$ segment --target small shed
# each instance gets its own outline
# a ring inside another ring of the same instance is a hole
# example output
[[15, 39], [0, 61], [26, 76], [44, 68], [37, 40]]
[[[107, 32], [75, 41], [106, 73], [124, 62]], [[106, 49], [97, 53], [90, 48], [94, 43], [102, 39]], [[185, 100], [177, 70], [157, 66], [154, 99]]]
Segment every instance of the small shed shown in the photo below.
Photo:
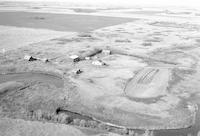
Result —
[[72, 62], [76, 62], [80, 61], [80, 57], [77, 55], [71, 55], [70, 58], [74, 61]]
[[25, 60], [32, 61], [37, 60], [37, 59], [29, 55], [25, 55], [24, 58]]

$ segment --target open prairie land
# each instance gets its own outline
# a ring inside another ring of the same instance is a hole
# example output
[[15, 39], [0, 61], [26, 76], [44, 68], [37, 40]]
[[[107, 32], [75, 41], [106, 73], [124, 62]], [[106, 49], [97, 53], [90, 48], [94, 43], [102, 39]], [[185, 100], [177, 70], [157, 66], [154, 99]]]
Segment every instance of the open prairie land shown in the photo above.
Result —
[[181, 9], [180, 11], [174, 11], [170, 9], [155, 9], [135, 8], [131, 9], [73, 8], [75, 7], [62, 8], [33, 4], [1, 3], [0, 12], [0, 135], [13, 136], [11, 135], [21, 136], [30, 135], [39, 136], [44, 134], [48, 134], [54, 136], [58, 135], [97, 136], [139, 135], [172, 136], [185, 136], [189, 135], [196, 136], [200, 128], [200, 113], [198, 109], [200, 94], [200, 88], [199, 84], [200, 78], [200, 67], [199, 63], [200, 55], [200, 11], [196, 10]]

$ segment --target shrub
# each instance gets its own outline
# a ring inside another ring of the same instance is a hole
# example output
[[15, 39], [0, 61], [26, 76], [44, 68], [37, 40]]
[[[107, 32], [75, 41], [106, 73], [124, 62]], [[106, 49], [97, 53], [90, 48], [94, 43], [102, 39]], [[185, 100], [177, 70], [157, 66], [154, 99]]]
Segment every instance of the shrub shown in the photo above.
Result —
[[139, 134], [137, 133], [135, 133], [135, 136], [139, 136]]
[[40, 109], [35, 112], [36, 118], [38, 120], [42, 120], [42, 118], [43, 114], [41, 110]]
[[[48, 113], [46, 116], [46, 118], [48, 118], [49, 121], [54, 121], [54, 118], [55, 114], [53, 113]], [[49, 117], [47, 117], [47, 116], [48, 116]]]
[[80, 121], [82, 120], [78, 119], [74, 119], [73, 122], [73, 124], [79, 126], [80, 125]]
[[58, 120], [57, 120], [59, 123], [68, 124], [73, 121], [72, 120], [67, 114], [66, 114], [62, 113], [58, 115]]
[[48, 119], [47, 114], [46, 112], [43, 112], [42, 117], [45, 121], [46, 120]]
[[93, 36], [91, 35], [86, 33], [83, 33], [78, 35], [80, 37], [92, 38], [91, 37]]
[[51, 117], [53, 122], [58, 122], [58, 115], [55, 115], [55, 114]]
[[88, 121], [89, 127], [94, 128], [96, 128], [98, 124], [96, 121]]
[[72, 122], [73, 122], [73, 118], [69, 116], [67, 116], [65, 123], [68, 124]]
[[27, 113], [27, 117], [28, 119], [32, 119], [33, 115], [33, 111], [28, 111]]
[[146, 136], [150, 136], [150, 131], [149, 130], [145, 130], [144, 134], [142, 135]]
[[128, 39], [118, 39], [116, 40], [115, 41], [115, 42], [122, 43], [130, 43], [132, 42]]
[[36, 113], [34, 111], [31, 117], [31, 120], [36, 120], [37, 118], [36, 117]]
[[86, 121], [85, 120], [81, 120], [80, 123], [81, 128], [82, 127], [86, 127]]
[[151, 131], [150, 134], [150, 136], [154, 136], [154, 131]]
[[123, 130], [122, 128], [120, 134], [125, 135], [126, 135], [130, 132], [129, 131], [127, 128], [123, 128]]
[[106, 130], [107, 126], [103, 123], [99, 123], [101, 124], [98, 124], [98, 128], [103, 129], [101, 130]]
[[146, 46], [152, 46], [152, 43], [150, 42], [145, 42], [141, 45]]
[[52, 114], [50, 113], [46, 113], [45, 112], [44, 117], [46, 120], [51, 120], [52, 116]]
[[128, 136], [134, 136], [135, 134], [134, 130], [129, 130], [128, 134], [130, 135]]

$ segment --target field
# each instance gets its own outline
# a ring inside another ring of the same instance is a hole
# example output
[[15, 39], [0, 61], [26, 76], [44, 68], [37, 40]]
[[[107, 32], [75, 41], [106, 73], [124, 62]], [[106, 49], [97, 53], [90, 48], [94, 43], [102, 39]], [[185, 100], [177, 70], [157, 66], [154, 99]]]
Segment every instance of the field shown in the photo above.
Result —
[[[200, 77], [199, 65], [200, 53], [199, 49], [200, 39], [200, 25], [197, 19], [200, 16], [188, 17], [188, 13], [196, 15], [198, 11], [174, 11], [157, 9], [157, 11], [148, 9], [95, 9], [67, 8], [61, 11], [52, 7], [52, 13], [45, 13], [51, 9], [39, 5], [35, 8], [27, 9], [27, 2], [21, 8], [16, 3], [14, 10], [5, 10], [5, 5], [1, 7], [0, 18], [0, 116], [0, 135], [35, 135], [37, 136], [45, 134], [54, 135], [77, 135], [83, 136], [87, 135], [98, 136], [136, 135], [175, 136], [197, 135], [200, 128], [199, 112], [198, 107], [200, 103], [199, 99], [200, 95], [198, 82]], [[71, 58], [77, 54], [78, 59]], [[33, 131], [40, 128], [44, 128], [40, 131]], [[34, 57], [27, 59], [27, 55]]]
[[71, 31], [80, 32], [91, 31], [102, 27], [115, 25], [118, 24], [130, 21], [134, 19], [126, 18], [104, 17], [100, 16], [77, 15], [71, 14], [53, 14], [43, 13], [25, 12], [1, 12], [0, 17], [1, 18], [0, 25], [8, 26], [25, 27], [32, 28], [36, 28], [49, 29], [57, 31]]

